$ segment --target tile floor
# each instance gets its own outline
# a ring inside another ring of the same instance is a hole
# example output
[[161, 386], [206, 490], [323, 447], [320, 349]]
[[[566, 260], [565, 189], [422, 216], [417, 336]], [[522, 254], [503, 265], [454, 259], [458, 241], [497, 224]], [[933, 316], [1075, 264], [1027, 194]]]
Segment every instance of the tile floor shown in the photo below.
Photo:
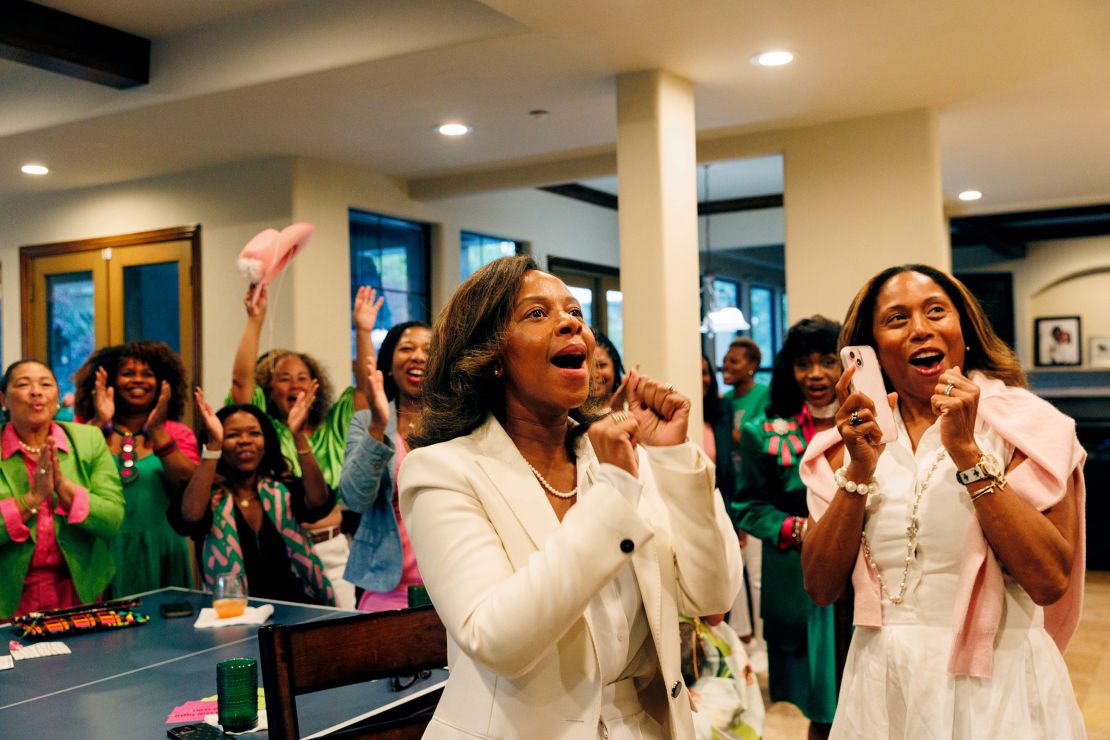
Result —
[[[1090, 571], [1087, 576], [1083, 618], [1065, 656], [1078, 701], [1086, 722], [1090, 740], [1110, 740], [1110, 572]], [[806, 740], [808, 722], [795, 706], [785, 703], [770, 704], [766, 696], [766, 676], [760, 676], [768, 708], [763, 740]]]

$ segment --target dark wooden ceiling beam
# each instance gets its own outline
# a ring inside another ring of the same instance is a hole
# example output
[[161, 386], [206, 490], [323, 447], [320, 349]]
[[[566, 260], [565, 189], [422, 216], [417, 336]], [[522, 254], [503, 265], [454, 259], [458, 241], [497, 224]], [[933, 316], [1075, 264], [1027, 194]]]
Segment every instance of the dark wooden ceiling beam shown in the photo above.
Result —
[[1005, 259], [1020, 259], [1026, 256], [1028, 248], [1026, 243], [1014, 240], [1011, 235], [996, 227], [967, 219], [963, 219], [958, 222], [953, 218], [950, 230], [952, 247], [987, 246], [996, 252]]
[[149, 83], [151, 40], [24, 0], [3, 0], [0, 4], [0, 57], [53, 72], [123, 90]]
[[[769, 194], [765, 195], [702, 202], [698, 204], [698, 215], [707, 215], [783, 207], [783, 194]], [[614, 210], [619, 208], [619, 196], [610, 193], [576, 183], [568, 183], [552, 186], [541, 187], [540, 190], [560, 195]]]

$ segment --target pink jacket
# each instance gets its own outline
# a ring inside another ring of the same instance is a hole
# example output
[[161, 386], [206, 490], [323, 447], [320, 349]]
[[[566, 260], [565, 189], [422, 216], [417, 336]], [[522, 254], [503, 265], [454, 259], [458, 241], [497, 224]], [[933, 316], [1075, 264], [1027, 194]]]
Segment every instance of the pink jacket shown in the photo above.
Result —
[[[1063, 653], [1076, 628], [1081, 613], [1085, 570], [1085, 490], [1082, 469], [1086, 454], [1076, 438], [1074, 421], [1026, 390], [1008, 385], [975, 371], [969, 376], [980, 388], [978, 418], [1028, 458], [1007, 476], [1008, 489], [1043, 511], [1063, 499], [1069, 479], [1074, 481], [1077, 512], [1077, 541], [1068, 590], [1059, 601], [1044, 608], [1045, 628]], [[1004, 586], [1001, 568], [977, 523], [973, 519], [965, 538], [960, 579], [953, 615], [955, 635], [948, 666], [949, 674], [991, 677], [994, 639], [1001, 619]], [[833, 472], [824, 453], [841, 440], [835, 427], [813, 437], [800, 466], [800, 476], [807, 486], [809, 510], [815, 521], [824, 514], [837, 490]], [[881, 597], [877, 579], [860, 552], [851, 577], [855, 592], [855, 625], [882, 627]]]

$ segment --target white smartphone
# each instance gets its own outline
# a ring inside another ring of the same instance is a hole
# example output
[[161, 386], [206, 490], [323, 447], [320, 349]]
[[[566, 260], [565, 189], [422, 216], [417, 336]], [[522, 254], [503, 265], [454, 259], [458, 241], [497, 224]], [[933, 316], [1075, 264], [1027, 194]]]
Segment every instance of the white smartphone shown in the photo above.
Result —
[[841, 349], [840, 356], [845, 371], [851, 366], [855, 366], [855, 373], [851, 382], [852, 389], [866, 395], [875, 406], [876, 420], [883, 436], [878, 443], [884, 444], [895, 441], [898, 437], [897, 426], [889, 404], [880, 366], [874, 351], [870, 346], [848, 346]]

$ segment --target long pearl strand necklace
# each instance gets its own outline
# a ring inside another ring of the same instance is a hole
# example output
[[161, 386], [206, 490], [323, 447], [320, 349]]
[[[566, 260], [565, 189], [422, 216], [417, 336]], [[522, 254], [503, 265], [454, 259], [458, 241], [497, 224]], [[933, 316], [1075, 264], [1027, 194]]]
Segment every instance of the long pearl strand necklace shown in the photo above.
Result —
[[551, 494], [562, 499], [568, 499], [574, 497], [577, 493], [577, 485], [568, 492], [562, 492], [555, 489], [533, 465], [525, 459], [526, 463], [543, 487]]
[[865, 531], [861, 533], [863, 553], [868, 564], [876, 575], [881, 592], [887, 596], [893, 605], [902, 605], [907, 589], [909, 571], [913, 560], [913, 555], [916, 549], [919, 526], [918, 513], [921, 500], [930, 482], [933, 475], [946, 455], [945, 449], [941, 449], [937, 454], [933, 464], [918, 488], [914, 498], [908, 525], [906, 529], [906, 550], [905, 563], [902, 575], [899, 592], [896, 596], [891, 594], [887, 587], [879, 569], [873, 559]]

